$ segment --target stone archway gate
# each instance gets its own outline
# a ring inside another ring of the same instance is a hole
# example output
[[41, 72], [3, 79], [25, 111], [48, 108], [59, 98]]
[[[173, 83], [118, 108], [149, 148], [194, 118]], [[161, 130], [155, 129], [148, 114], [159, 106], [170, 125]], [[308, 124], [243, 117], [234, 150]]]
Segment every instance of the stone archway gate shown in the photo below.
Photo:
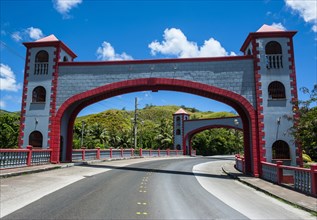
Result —
[[[154, 91], [163, 90], [184, 92], [194, 94], [216, 100], [227, 104], [235, 109], [241, 118], [243, 125], [245, 149], [246, 171], [258, 177], [260, 162], [271, 158], [270, 153], [269, 139], [271, 126], [276, 119], [276, 112], [269, 110], [264, 100], [268, 96], [267, 88], [262, 86], [270, 80], [266, 75], [269, 70], [266, 69], [265, 52], [262, 45], [274, 39], [280, 43], [285, 53], [284, 63], [285, 69], [280, 69], [281, 75], [278, 79], [284, 83], [289, 99], [297, 98], [293, 56], [292, 37], [296, 32], [264, 30], [260, 30], [249, 34], [241, 49], [244, 55], [227, 57], [209, 58], [173, 59], [93, 62], [74, 62], [76, 55], [61, 41], [52, 35], [34, 42], [24, 43], [27, 48], [26, 65], [24, 79], [20, 133], [19, 142], [20, 147], [26, 147], [30, 139], [30, 134], [35, 130], [40, 132], [43, 137], [42, 144], [44, 148], [52, 148], [51, 161], [56, 163], [70, 159], [72, 144], [72, 132], [74, 120], [81, 109], [93, 103], [118, 95], [139, 91]], [[44, 102], [34, 102], [34, 91], [38, 85], [46, 89], [46, 98]], [[40, 63], [36, 55], [43, 50], [48, 53], [48, 62]], [[282, 108], [278, 105], [279, 113], [292, 114], [292, 106], [286, 105]], [[286, 141], [291, 145], [294, 162], [297, 162], [296, 148], [289, 137]], [[286, 129], [293, 125], [284, 123]]]

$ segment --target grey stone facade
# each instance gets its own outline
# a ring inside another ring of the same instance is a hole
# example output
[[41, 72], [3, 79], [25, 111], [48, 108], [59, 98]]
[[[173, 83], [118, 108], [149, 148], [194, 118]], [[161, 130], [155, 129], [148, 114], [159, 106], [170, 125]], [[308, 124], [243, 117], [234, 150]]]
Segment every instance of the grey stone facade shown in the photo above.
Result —
[[[296, 152], [296, 147], [289, 130], [294, 123], [286, 119], [293, 116], [293, 105], [290, 100], [298, 98], [294, 95], [297, 88], [292, 75], [293, 50], [292, 43], [293, 32], [273, 31], [263, 31], [251, 33], [243, 45], [243, 51], [245, 55], [233, 57], [198, 59], [181, 59], [136, 61], [100, 62], [74, 62], [73, 60], [76, 56], [67, 46], [57, 39], [26, 43], [28, 53], [26, 62], [25, 79], [23, 93], [21, 121], [22, 127], [19, 142], [23, 148], [29, 144], [29, 136], [34, 131], [39, 131], [43, 136], [42, 148], [48, 148], [52, 142], [50, 135], [54, 135], [55, 139], [54, 154], [59, 156], [59, 147], [61, 146], [62, 159], [66, 158], [67, 149], [71, 148], [71, 144], [67, 138], [70, 131], [69, 122], [75, 111], [81, 103], [77, 102], [69, 105], [55, 126], [51, 127], [59, 109], [63, 109], [65, 102], [75, 96], [96, 89], [115, 83], [132, 80], [156, 78], [173, 80], [178, 79], [188, 82], [196, 82], [214, 89], [237, 94], [237, 99], [232, 101], [240, 106], [243, 111], [247, 112], [244, 118], [252, 127], [253, 137], [249, 137], [250, 147], [248, 162], [250, 166], [255, 166], [257, 170], [257, 164], [261, 159], [272, 162], [272, 145], [279, 140], [285, 141], [290, 146], [290, 164], [295, 165], [299, 156]], [[274, 40], [281, 45], [282, 50], [281, 54], [283, 66], [279, 68], [267, 68], [268, 62], [265, 49], [266, 45]], [[35, 75], [35, 56], [39, 50], [45, 50], [49, 53], [48, 70], [47, 74], [41, 75]], [[277, 81], [283, 84], [285, 88], [285, 99], [273, 99], [269, 96], [268, 87], [272, 81]], [[38, 85], [46, 89], [46, 101], [42, 103], [32, 103], [32, 92]], [[181, 134], [173, 139], [178, 143], [184, 143], [183, 138], [187, 128], [183, 127]], [[251, 121], [248, 115], [254, 112], [256, 120]], [[261, 158], [251, 159], [259, 154]], [[224, 99], [229, 99], [226, 95], [222, 95]], [[244, 109], [244, 105], [249, 105], [248, 109]], [[63, 143], [58, 137], [63, 137]], [[255, 142], [258, 136], [259, 143]], [[54, 161], [58, 161], [56, 155]]]

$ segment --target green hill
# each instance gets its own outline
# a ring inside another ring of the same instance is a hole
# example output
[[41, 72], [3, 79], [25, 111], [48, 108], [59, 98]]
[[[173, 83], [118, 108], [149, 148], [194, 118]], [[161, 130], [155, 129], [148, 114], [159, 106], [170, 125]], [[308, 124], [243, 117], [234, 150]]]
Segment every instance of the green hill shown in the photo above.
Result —
[[[83, 116], [76, 119], [74, 129], [73, 147], [77, 148], [81, 147], [82, 122], [84, 122], [84, 136], [83, 141], [85, 147], [92, 148], [98, 147], [102, 148], [115, 147], [113, 148], [124, 147], [133, 147], [133, 133], [134, 111], [110, 109], [100, 113]], [[191, 119], [216, 118], [233, 116], [236, 114], [225, 112], [202, 112], [197, 109], [184, 106], [176, 106], [172, 105], [168, 106], [159, 106], [147, 105], [146, 107], [137, 111], [137, 115], [138, 119], [137, 123], [138, 135], [138, 147], [155, 149], [159, 148], [164, 149], [173, 147], [173, 114], [182, 107], [190, 116]], [[202, 141], [198, 141], [200, 145]]]

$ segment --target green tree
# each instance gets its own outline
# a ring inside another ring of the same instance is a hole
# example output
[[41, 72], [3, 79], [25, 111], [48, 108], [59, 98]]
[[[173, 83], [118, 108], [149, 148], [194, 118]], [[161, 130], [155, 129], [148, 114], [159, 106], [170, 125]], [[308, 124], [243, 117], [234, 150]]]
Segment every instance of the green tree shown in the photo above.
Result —
[[200, 154], [205, 156], [214, 155], [224, 155], [229, 154], [238, 153], [243, 151], [243, 136], [242, 132], [237, 130], [231, 129], [217, 128], [219, 129], [213, 129], [204, 131], [197, 134], [193, 137], [192, 142], [192, 147], [197, 150], [197, 154]]
[[299, 117], [295, 119], [293, 130], [294, 135], [296, 140], [300, 143], [303, 150], [315, 161], [317, 161], [317, 105], [316, 107], [317, 99], [317, 85], [310, 91], [306, 88], [301, 88], [300, 91], [309, 96], [307, 100], [302, 100], [298, 101], [298, 107], [297, 112]]
[[19, 130], [20, 118], [18, 115], [14, 114], [9, 114], [1, 112], [0, 115], [0, 138], [1, 148], [17, 148], [18, 144], [18, 136]]

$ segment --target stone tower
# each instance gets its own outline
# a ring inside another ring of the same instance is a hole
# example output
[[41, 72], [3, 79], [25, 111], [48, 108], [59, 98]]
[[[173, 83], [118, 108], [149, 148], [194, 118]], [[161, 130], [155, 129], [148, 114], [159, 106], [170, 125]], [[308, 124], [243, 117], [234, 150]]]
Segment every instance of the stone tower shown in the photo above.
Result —
[[183, 142], [184, 138], [184, 121], [189, 119], [189, 115], [184, 109], [180, 108], [178, 111], [173, 114], [173, 127], [174, 145], [174, 149], [181, 150], [182, 150], [185, 152], [187, 152], [186, 145], [185, 147]]
[[31, 145], [36, 148], [49, 148], [51, 141], [52, 121], [56, 113], [56, 100], [58, 73], [58, 62], [71, 62], [76, 56], [65, 44], [57, 39], [54, 35], [51, 35], [33, 42], [24, 43], [27, 49], [26, 58], [24, 78], [21, 113], [21, 122], [19, 140], [19, 146], [24, 148], [28, 145]]
[[290, 129], [294, 122], [290, 119], [297, 116], [293, 111], [297, 107], [293, 104], [297, 99], [297, 93], [293, 42], [292, 38], [297, 33], [294, 31], [285, 31], [264, 24], [258, 31], [249, 34], [241, 49], [244, 54], [252, 56], [254, 61], [254, 69], [256, 92], [256, 105], [258, 117], [259, 147], [262, 160], [270, 162], [275, 162], [278, 160], [283, 160], [284, 164], [296, 166], [301, 164], [301, 152], [290, 133]]

